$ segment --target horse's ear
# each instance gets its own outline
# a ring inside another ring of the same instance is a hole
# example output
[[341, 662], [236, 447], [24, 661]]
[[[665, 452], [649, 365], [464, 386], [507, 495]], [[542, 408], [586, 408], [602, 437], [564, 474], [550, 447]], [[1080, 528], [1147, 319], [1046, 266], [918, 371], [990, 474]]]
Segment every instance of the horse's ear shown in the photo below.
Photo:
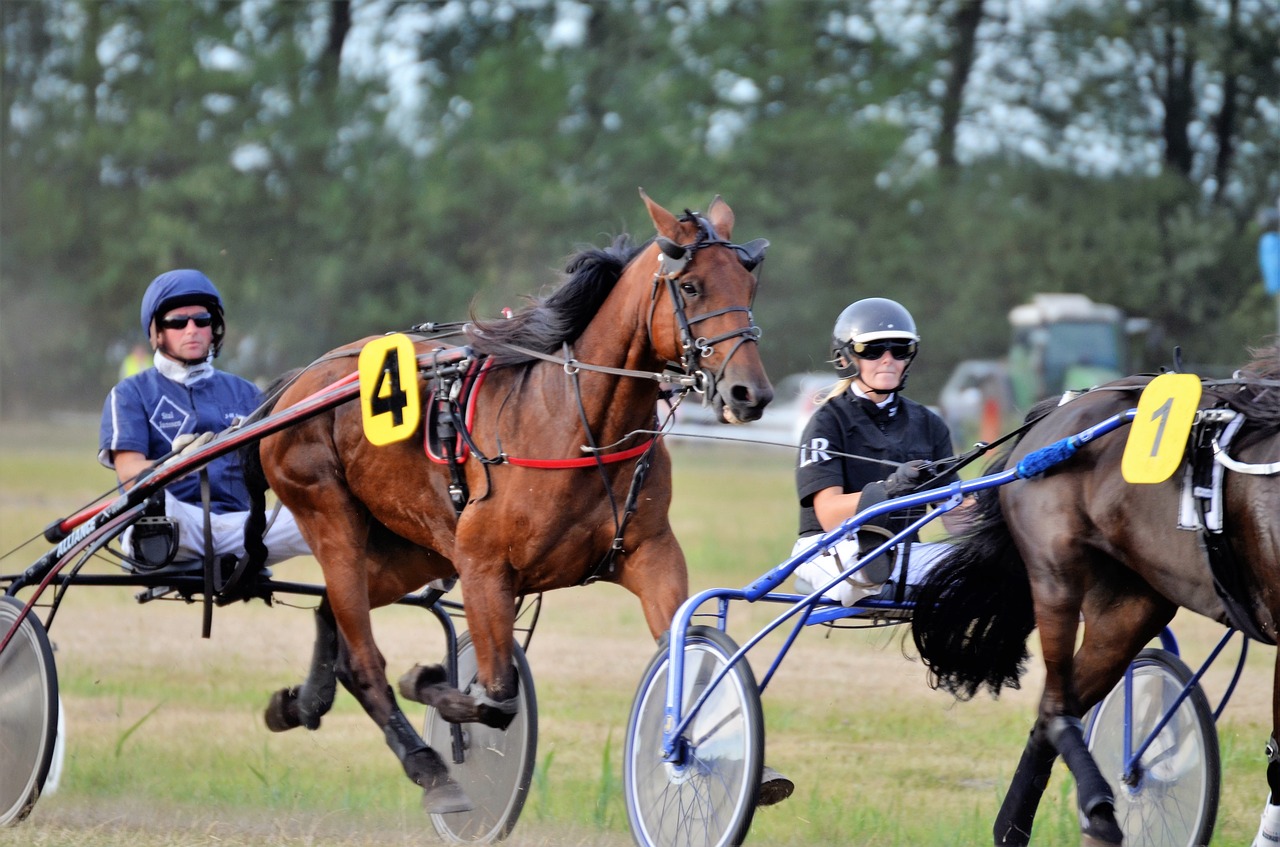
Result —
[[678, 223], [674, 215], [656, 203], [640, 187], [639, 192], [647, 208], [658, 234], [674, 241], [679, 241]]
[[735, 219], [733, 211], [725, 201], [717, 194], [712, 201], [708, 209], [708, 218], [716, 230], [718, 235], [726, 241], [730, 240]]

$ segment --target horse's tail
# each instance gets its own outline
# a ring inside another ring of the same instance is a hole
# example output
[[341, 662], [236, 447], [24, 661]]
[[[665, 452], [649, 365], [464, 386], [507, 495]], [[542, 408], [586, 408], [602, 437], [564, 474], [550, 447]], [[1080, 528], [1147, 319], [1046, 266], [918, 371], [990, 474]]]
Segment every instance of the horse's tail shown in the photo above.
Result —
[[[244, 538], [246, 555], [249, 560], [249, 567], [255, 569], [265, 565], [268, 551], [263, 540], [267, 527], [266, 508], [266, 492], [269, 487], [260, 456], [260, 442], [254, 440], [240, 449], [240, 456], [251, 507], [244, 528]], [[264, 402], [243, 421], [242, 425], [252, 423], [267, 416], [273, 408], [284, 388], [302, 372], [299, 368], [281, 375], [266, 389]]]
[[[913, 641], [931, 676], [931, 686], [943, 688], [961, 700], [971, 699], [985, 684], [996, 697], [1004, 685], [1017, 689], [1029, 655], [1025, 644], [1035, 624], [1029, 577], [1000, 508], [997, 487], [980, 492], [974, 526], [927, 575], [917, 591], [912, 623]], [[990, 470], [994, 473], [1002, 468], [1006, 457], [1001, 457]]]

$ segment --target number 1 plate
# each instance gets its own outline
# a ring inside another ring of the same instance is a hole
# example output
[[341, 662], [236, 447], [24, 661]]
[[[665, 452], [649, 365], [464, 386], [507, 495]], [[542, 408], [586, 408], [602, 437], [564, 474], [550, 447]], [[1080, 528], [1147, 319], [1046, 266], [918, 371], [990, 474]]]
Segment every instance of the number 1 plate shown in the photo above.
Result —
[[407, 439], [417, 431], [422, 412], [420, 400], [416, 357], [412, 342], [404, 334], [391, 334], [368, 342], [361, 350], [358, 361], [358, 369], [360, 376], [360, 400], [364, 433], [368, 441], [377, 447]]
[[1122, 475], [1128, 483], [1151, 484], [1165, 482], [1181, 464], [1201, 395], [1201, 380], [1194, 374], [1168, 373], [1153, 378], [1141, 395], [1122, 459]]

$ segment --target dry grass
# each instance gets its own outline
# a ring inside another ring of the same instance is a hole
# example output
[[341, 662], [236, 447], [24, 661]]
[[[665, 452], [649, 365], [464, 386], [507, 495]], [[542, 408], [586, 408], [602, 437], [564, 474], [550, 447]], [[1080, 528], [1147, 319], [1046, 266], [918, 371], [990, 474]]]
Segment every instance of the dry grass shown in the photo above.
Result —
[[[167, 845], [386, 845], [435, 843], [434, 833], [379, 733], [344, 691], [320, 731], [270, 734], [259, 717], [270, 691], [301, 679], [311, 646], [311, 615], [305, 609], [244, 603], [215, 611], [212, 639], [200, 639], [200, 607], [169, 603], [135, 604], [129, 591], [85, 588], [71, 591], [52, 630], [68, 723], [68, 768], [61, 791], [42, 799], [26, 824], [0, 832], [0, 845], [80, 845], [136, 847]], [[796, 797], [757, 815], [750, 844], [910, 844], [925, 840], [954, 844], [983, 844], [1033, 716], [1041, 671], [1035, 667], [1022, 690], [961, 705], [927, 688], [923, 667], [903, 655], [901, 628], [861, 633], [808, 631], [798, 641], [765, 695], [769, 763], [796, 779]], [[623, 737], [635, 686], [655, 649], [633, 597], [612, 585], [599, 585], [549, 594], [528, 656], [537, 688], [544, 783], [536, 783], [511, 844], [562, 847], [630, 844], [619, 795]], [[791, 544], [790, 475], [783, 460], [722, 472], [755, 474], [728, 499], [716, 490], [718, 457], [680, 454], [675, 522], [690, 558], [694, 587], [743, 584], [780, 559]], [[106, 471], [58, 472], [92, 462], [91, 428], [31, 428], [0, 427], [0, 534], [6, 548], [107, 486]], [[1245, 843], [1266, 793], [1260, 749], [1268, 733], [1271, 652], [1257, 647], [1221, 728], [1228, 768], [1217, 844]], [[416, 609], [389, 609], [375, 613], [375, 627], [392, 676], [418, 661], [437, 661], [444, 647], [436, 622]], [[1048, 829], [1038, 843], [1056, 844], [1055, 832], [1071, 832], [1070, 804], [1061, 770], [1046, 798]], [[1202, 658], [1222, 630], [1200, 619], [1180, 618], [1175, 627], [1189, 655]], [[737, 609], [729, 631], [740, 640], [763, 624], [777, 609]], [[302, 580], [319, 579], [313, 562], [280, 565], [278, 576]], [[602, 812], [592, 813], [606, 770], [613, 782]], [[1226, 671], [1215, 670], [1208, 682], [1212, 702], [1220, 696]], [[0, 566], [6, 573], [31, 561], [40, 549]], [[773, 652], [761, 647], [752, 661], [759, 675]]]

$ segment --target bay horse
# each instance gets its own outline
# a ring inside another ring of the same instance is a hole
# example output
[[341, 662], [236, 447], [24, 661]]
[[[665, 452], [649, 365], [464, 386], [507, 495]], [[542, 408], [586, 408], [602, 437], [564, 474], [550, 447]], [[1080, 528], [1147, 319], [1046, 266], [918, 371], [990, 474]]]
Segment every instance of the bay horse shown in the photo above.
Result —
[[[688, 593], [686, 562], [668, 519], [672, 490], [670, 454], [654, 436], [661, 378], [679, 377], [703, 391], [723, 423], [757, 420], [774, 394], [758, 353], [759, 333], [751, 309], [767, 241], [733, 244], [733, 210], [717, 195], [704, 216], [687, 210], [679, 218], [640, 192], [657, 235], [637, 247], [623, 234], [606, 249], [586, 249], [568, 261], [566, 278], [556, 290], [506, 319], [472, 322], [463, 329], [471, 358], [489, 365], [471, 392], [469, 432], [459, 432], [471, 456], [453, 470], [425, 456], [422, 431], [409, 440], [374, 447], [363, 433], [361, 410], [349, 403], [260, 441], [259, 456], [266, 481], [295, 517], [323, 572], [325, 595], [316, 613], [317, 637], [310, 672], [304, 684], [275, 693], [265, 715], [272, 731], [319, 726], [340, 680], [379, 726], [410, 779], [423, 788], [423, 807], [431, 814], [465, 811], [472, 805], [436, 751], [427, 746], [400, 709], [373, 634], [369, 613], [435, 580], [458, 579], [478, 669], [478, 684], [463, 692], [445, 686], [439, 666], [413, 669], [399, 681], [400, 695], [435, 706], [447, 721], [507, 727], [518, 703], [512, 653], [516, 598], [605, 578], [636, 594], [653, 638], [661, 636]], [[329, 353], [289, 384], [273, 407], [278, 411], [353, 373], [364, 340]], [[439, 341], [416, 341], [416, 352], [445, 349]]]
[[[1029, 656], [1025, 642], [1037, 627], [1046, 674], [1038, 715], [993, 829], [995, 845], [1028, 845], [1035, 812], [1056, 758], [1061, 755], [1076, 781], [1083, 843], [1115, 845], [1124, 838], [1114, 815], [1115, 797], [1083, 741], [1081, 717], [1117, 684], [1132, 659], [1183, 607], [1274, 645], [1280, 609], [1280, 346], [1254, 351], [1257, 357], [1231, 380], [1204, 381], [1196, 413], [1200, 417], [1177, 471], [1162, 483], [1130, 484], [1121, 476], [1125, 438], [1104, 434], [1046, 471], [986, 491], [980, 494], [975, 526], [927, 576], [918, 591], [912, 625], [914, 642], [935, 686], [967, 700], [984, 687], [997, 696], [1003, 686], [1017, 687]], [[1092, 390], [1057, 406], [1053, 400], [1031, 411], [1030, 426], [996, 467], [1014, 467], [1023, 457], [1137, 405], [1140, 392], [1153, 378], [1138, 375]], [[1221, 532], [1179, 529], [1184, 479], [1212, 468], [1217, 453], [1193, 447], [1213, 418], [1202, 411], [1212, 406], [1236, 413], [1243, 422], [1220, 455]], [[1280, 755], [1271, 752], [1280, 733], [1280, 687], [1273, 698], [1273, 732], [1267, 773], [1271, 802], [1280, 803]], [[1216, 577], [1211, 571], [1211, 550], [1226, 568]]]

